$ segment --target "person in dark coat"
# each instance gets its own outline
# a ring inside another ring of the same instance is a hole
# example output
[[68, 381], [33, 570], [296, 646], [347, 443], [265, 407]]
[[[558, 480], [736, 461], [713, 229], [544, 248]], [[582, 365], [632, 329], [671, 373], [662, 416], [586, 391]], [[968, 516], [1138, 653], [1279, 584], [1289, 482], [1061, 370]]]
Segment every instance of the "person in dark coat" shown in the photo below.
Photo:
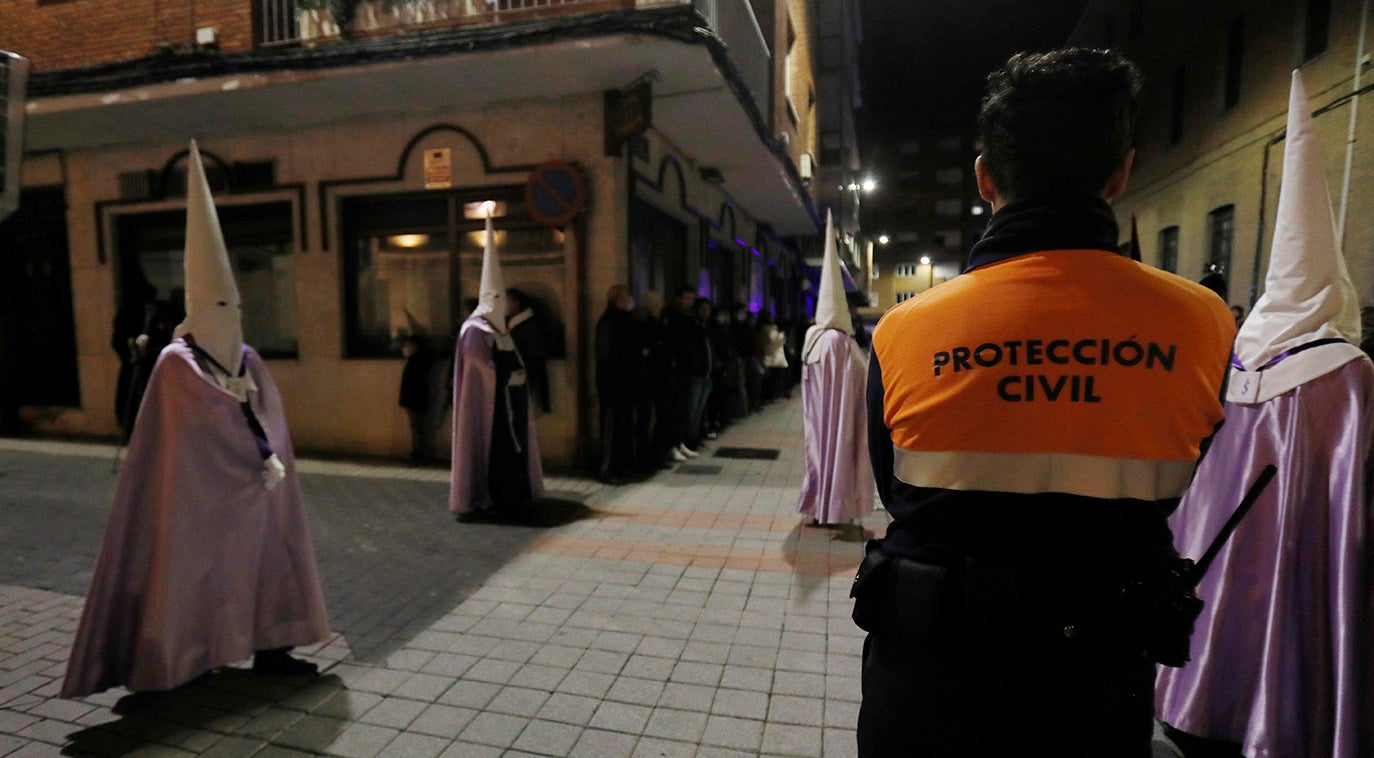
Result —
[[140, 276], [132, 286], [127, 299], [115, 316], [112, 333], [111, 346], [120, 358], [120, 369], [117, 380], [115, 403], [116, 419], [127, 440], [131, 433], [153, 366], [161, 352], [171, 341], [174, 328], [184, 316], [184, 312], [168, 303], [157, 299], [157, 289]]
[[[672, 307], [666, 313], [665, 321], [674, 356], [676, 381], [675, 392], [681, 403], [680, 417], [682, 424], [678, 435], [678, 443], [674, 448], [674, 461], [697, 457], [696, 449], [701, 443], [703, 432], [703, 420], [712, 382], [713, 352], [706, 325], [693, 311], [698, 300], [695, 289], [686, 284], [679, 288]], [[710, 308], [710, 301], [705, 299], [706, 308]]]
[[421, 462], [427, 458], [426, 434], [430, 399], [430, 376], [433, 359], [424, 349], [419, 336], [411, 335], [404, 338], [401, 349], [405, 361], [402, 372], [398, 404], [406, 411], [410, 426], [412, 443], [409, 459], [414, 462]]
[[549, 329], [543, 307], [534, 299], [519, 289], [511, 288], [507, 290], [508, 329], [524, 364], [528, 379], [528, 386], [532, 401], [546, 413], [552, 412], [547, 364], [550, 353], [547, 336]]
[[1224, 274], [1217, 271], [1211, 271], [1201, 278], [1199, 283], [1219, 295], [1223, 301], [1229, 301], [1229, 284]]
[[731, 320], [729, 325], [734, 351], [738, 357], [740, 377], [740, 391], [737, 396], [736, 404], [743, 404], [742, 412], [734, 415], [740, 416], [758, 411], [763, 403], [763, 382], [764, 372], [762, 352], [758, 345], [754, 315], [746, 304], [738, 303], [732, 307]]
[[647, 473], [670, 467], [673, 461], [672, 450], [679, 442], [681, 404], [674, 392], [676, 365], [664, 318], [664, 305], [661, 293], [651, 290], [643, 293], [632, 316], [635, 341], [642, 354], [641, 371], [635, 387], [635, 461], [638, 468]]
[[633, 299], [626, 285], [613, 285], [608, 292], [606, 309], [597, 324], [595, 333], [596, 383], [601, 412], [601, 452], [597, 475], [603, 483], [620, 484], [633, 473], [634, 400], [633, 391], [642, 358], [636, 343], [631, 317]]

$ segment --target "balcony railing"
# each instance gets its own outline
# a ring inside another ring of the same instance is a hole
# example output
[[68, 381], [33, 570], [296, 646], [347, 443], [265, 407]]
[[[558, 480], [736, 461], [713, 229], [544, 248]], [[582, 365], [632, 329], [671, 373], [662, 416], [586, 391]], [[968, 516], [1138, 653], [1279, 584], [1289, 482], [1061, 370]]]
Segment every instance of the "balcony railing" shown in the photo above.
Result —
[[[683, 3], [688, 0], [360, 0], [352, 4], [352, 19], [347, 29], [354, 37], [439, 27], [491, 24], [545, 16]], [[257, 38], [262, 45], [303, 43], [310, 44], [339, 37], [344, 30], [340, 22], [344, 0], [258, 0], [260, 22]]]
[[729, 52], [729, 57], [761, 110], [766, 110], [770, 101], [771, 55], [761, 27], [748, 0], [693, 0], [693, 5], [707, 21], [708, 25], [725, 44]]
[[[749, 0], [359, 0], [347, 4], [346, 0], [257, 0], [259, 24], [257, 36], [260, 45], [316, 44], [340, 38], [345, 33], [356, 38], [461, 26], [496, 24], [558, 15], [691, 4], [697, 9], [728, 48], [730, 59], [761, 109], [768, 107], [771, 77], [770, 52]], [[346, 26], [340, 22], [344, 5], [352, 5], [351, 19]]]

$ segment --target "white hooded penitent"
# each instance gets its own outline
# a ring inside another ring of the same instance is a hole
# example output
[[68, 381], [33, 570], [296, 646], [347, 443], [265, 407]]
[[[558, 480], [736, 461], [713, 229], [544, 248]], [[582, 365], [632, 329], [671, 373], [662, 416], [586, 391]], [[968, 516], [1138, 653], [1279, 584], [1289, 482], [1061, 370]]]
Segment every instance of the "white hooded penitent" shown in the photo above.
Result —
[[484, 252], [478, 303], [471, 316], [484, 318], [499, 335], [507, 333], [506, 318], [506, 289], [498, 255], [494, 247], [494, 234], [490, 214], [486, 219]]
[[[243, 342], [239, 296], [217, 214], [196, 142], [190, 144], [187, 178], [187, 221], [184, 257], [186, 318], [175, 330], [176, 337], [192, 336], [196, 345], [229, 373], [226, 377], [217, 377], [227, 389], [231, 380], [238, 378], [242, 362]], [[243, 401], [242, 392], [234, 392]]]
[[853, 335], [854, 329], [845, 294], [841, 264], [837, 251], [831, 213], [827, 211], [824, 252], [815, 313], [815, 323], [806, 333], [803, 348], [803, 360], [807, 363], [814, 363], [820, 360], [819, 351], [812, 350], [823, 331], [829, 329], [836, 329]]
[[[1357, 297], [1335, 236], [1330, 199], [1317, 137], [1299, 70], [1293, 71], [1282, 179], [1273, 241], [1264, 292], [1238, 333], [1233, 352], [1240, 366], [1232, 368], [1226, 400], [1243, 403], [1262, 402], [1327, 373], [1362, 355], [1358, 347], [1361, 327]], [[1302, 350], [1297, 360], [1295, 350], [1322, 339], [1344, 340]]]

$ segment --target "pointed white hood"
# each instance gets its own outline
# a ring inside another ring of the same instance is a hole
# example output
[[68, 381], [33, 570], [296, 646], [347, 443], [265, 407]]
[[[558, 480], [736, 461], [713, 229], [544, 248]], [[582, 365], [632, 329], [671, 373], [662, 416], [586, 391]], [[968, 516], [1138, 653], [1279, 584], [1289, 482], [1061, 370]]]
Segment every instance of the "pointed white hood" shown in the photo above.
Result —
[[177, 337], [192, 335], [196, 345], [207, 353], [233, 377], [237, 377], [242, 363], [243, 341], [239, 293], [236, 286], [216, 210], [195, 140], [190, 145], [187, 176], [187, 220], [184, 258], [186, 319], [174, 330]]
[[494, 248], [494, 236], [491, 218], [488, 214], [485, 229], [485, 243], [478, 304], [470, 316], [484, 318], [499, 335], [507, 332], [506, 317], [506, 289], [498, 255]]
[[854, 329], [845, 293], [841, 265], [837, 251], [831, 213], [827, 211], [823, 260], [815, 311], [815, 323], [806, 333], [803, 348], [803, 358], [805, 363], [814, 363], [820, 360], [819, 352], [812, 349], [822, 332], [828, 329], [836, 329], [853, 335]]
[[[1262, 402], [1327, 373], [1361, 355], [1358, 346], [1361, 330], [1358, 300], [1337, 241], [1320, 148], [1300, 72], [1295, 70], [1292, 76], [1282, 179], [1273, 241], [1264, 292], [1238, 333], [1233, 352], [1243, 368], [1234, 368], [1229, 382], [1227, 399], [1236, 402]], [[1354, 344], [1334, 344], [1303, 351], [1300, 357], [1281, 357], [1288, 351], [1328, 337]]]

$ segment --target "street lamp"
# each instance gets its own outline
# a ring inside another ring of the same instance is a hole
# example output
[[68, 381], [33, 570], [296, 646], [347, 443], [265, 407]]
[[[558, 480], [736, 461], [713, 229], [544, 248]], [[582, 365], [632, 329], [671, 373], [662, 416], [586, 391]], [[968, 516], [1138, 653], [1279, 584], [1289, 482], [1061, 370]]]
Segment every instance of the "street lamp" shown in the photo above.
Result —
[[862, 188], [864, 192], [873, 192], [876, 188], [876, 181], [870, 177], [864, 179], [862, 183]]
[[879, 244], [884, 245], [888, 244], [889, 240], [889, 236], [885, 234], [881, 234], [883, 235], [879, 235], [878, 240]]

